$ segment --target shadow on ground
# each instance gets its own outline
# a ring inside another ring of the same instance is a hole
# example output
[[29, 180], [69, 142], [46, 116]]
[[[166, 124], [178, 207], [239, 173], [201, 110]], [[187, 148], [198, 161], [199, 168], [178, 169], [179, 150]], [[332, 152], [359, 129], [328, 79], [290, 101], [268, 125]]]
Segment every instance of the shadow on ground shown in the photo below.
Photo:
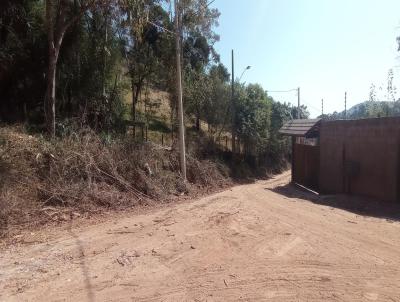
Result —
[[87, 295], [87, 301], [92, 302], [96, 301], [95, 300], [94, 292], [93, 290], [93, 286], [91, 280], [89, 267], [85, 259], [85, 251], [84, 247], [83, 242], [79, 236], [79, 235], [74, 232], [72, 226], [72, 220], [71, 220], [68, 231], [73, 238], [74, 238], [76, 242], [76, 246], [82, 259], [80, 263], [84, 285]]
[[264, 188], [266, 189], [290, 198], [297, 198], [309, 201], [313, 203], [328, 206], [345, 210], [360, 215], [380, 218], [384, 218], [389, 220], [400, 221], [400, 204], [392, 202], [387, 202], [360, 196], [346, 195], [341, 194], [335, 195], [318, 195], [303, 189], [293, 184], [288, 184], [272, 188]]

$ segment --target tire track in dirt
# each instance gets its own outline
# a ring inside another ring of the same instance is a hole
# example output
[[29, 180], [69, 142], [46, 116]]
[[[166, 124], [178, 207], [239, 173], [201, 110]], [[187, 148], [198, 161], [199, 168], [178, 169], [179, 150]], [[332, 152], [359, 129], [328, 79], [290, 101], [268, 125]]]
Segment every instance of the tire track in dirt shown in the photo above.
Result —
[[[0, 252], [0, 301], [261, 301], [400, 301], [400, 222], [361, 216], [350, 212], [297, 198], [290, 194], [284, 196], [273, 190], [278, 186], [286, 185], [291, 178], [288, 172], [269, 180], [236, 187], [193, 202], [177, 204], [142, 215], [127, 216], [84, 228], [72, 228], [67, 232], [58, 232], [53, 240], [28, 246], [11, 246]], [[285, 190], [296, 190], [288, 186]]]

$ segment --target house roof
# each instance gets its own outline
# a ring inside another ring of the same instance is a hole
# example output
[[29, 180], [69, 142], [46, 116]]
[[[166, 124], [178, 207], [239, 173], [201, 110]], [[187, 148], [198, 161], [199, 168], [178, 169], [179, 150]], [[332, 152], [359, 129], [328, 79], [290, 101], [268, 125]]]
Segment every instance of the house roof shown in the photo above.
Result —
[[313, 137], [317, 135], [319, 131], [319, 126], [321, 119], [294, 119], [296, 120], [291, 120], [285, 123], [279, 131], [279, 133], [280, 133], [284, 135], [300, 137]]

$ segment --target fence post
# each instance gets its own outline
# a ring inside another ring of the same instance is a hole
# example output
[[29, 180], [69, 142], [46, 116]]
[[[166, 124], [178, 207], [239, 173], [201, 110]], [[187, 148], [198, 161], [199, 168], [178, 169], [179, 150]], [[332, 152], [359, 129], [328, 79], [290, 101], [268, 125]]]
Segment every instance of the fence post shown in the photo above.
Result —
[[400, 203], [400, 135], [397, 140], [397, 175], [396, 188], [397, 198], [396, 198], [398, 203]]
[[295, 181], [295, 145], [296, 137], [294, 136], [292, 136], [292, 150], [291, 167], [291, 182], [294, 183]]

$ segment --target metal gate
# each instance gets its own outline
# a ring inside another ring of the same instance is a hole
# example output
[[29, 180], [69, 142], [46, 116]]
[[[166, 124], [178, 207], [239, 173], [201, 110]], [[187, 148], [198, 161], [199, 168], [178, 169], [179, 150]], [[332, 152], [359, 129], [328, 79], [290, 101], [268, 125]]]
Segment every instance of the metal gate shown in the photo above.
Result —
[[307, 145], [295, 143], [293, 150], [293, 166], [292, 176], [294, 182], [316, 191], [320, 190], [319, 189], [319, 176], [320, 154], [320, 147], [318, 146]]

